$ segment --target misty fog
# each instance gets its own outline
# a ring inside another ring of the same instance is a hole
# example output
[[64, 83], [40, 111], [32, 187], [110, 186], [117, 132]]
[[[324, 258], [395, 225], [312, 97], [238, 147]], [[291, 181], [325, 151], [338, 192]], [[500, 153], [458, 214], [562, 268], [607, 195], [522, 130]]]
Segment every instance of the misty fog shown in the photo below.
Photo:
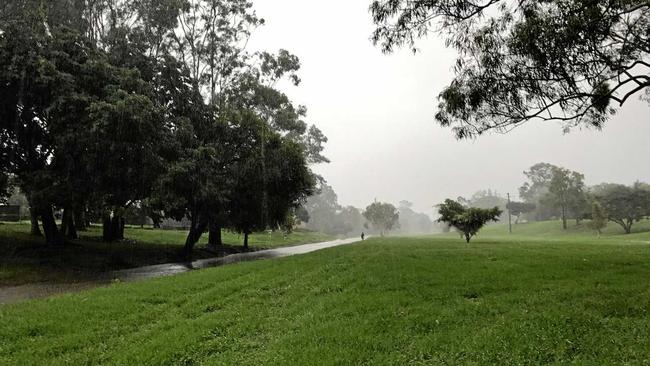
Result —
[[414, 56], [407, 48], [386, 56], [368, 40], [373, 28], [366, 1], [333, 0], [325, 6], [297, 0], [281, 0], [255, 3], [256, 12], [268, 21], [263, 30], [255, 33], [249, 47], [269, 49], [286, 48], [294, 50], [302, 63], [300, 88], [284, 85], [283, 89], [291, 98], [308, 107], [308, 121], [317, 124], [329, 138], [325, 153], [333, 162], [314, 167], [337, 192], [341, 204], [364, 208], [376, 199], [398, 205], [403, 199], [412, 202], [415, 211], [434, 215], [434, 206], [446, 198], [470, 197], [478, 191], [490, 189], [517, 199], [518, 189], [526, 179], [522, 172], [538, 162], [546, 162], [584, 173], [587, 185], [609, 182], [628, 184], [650, 180], [650, 143], [649, 107], [646, 101], [632, 100], [599, 131], [579, 127], [565, 134], [560, 123], [531, 122], [505, 135], [488, 134], [475, 141], [456, 141], [450, 130], [441, 128], [434, 121], [438, 94], [453, 76], [454, 51], [446, 48], [440, 38], [432, 36], [417, 43], [421, 52]]

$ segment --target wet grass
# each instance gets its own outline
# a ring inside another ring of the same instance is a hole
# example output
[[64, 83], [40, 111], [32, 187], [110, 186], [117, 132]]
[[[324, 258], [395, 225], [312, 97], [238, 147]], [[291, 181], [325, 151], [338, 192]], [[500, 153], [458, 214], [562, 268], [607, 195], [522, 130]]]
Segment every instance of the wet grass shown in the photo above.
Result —
[[612, 238], [615, 242], [641, 240], [642, 241], [650, 241], [650, 220], [643, 220], [634, 224], [632, 228], [632, 234], [625, 235], [623, 228], [615, 223], [609, 222], [599, 238], [596, 232], [589, 227], [589, 220], [584, 220], [578, 225], [573, 221], [569, 221], [567, 230], [562, 229], [561, 221], [534, 222], [518, 224], [513, 224], [513, 235], [509, 235], [507, 225], [492, 225], [485, 228], [481, 235], [488, 237], [508, 237], [520, 240], [534, 239], [563, 240], [583, 240], [596, 239], [596, 241], [607, 241]]
[[[41, 238], [29, 236], [29, 224], [0, 224], [0, 287], [39, 282], [78, 282], [92, 278], [98, 273], [155, 264], [183, 261], [189, 260], [181, 250], [188, 232], [182, 231], [157, 230], [130, 227], [126, 229], [125, 236], [129, 239], [124, 242], [114, 243], [104, 243], [100, 241], [101, 227], [93, 227], [88, 231], [80, 233], [81, 238], [60, 247], [45, 247]], [[323, 234], [299, 230], [287, 236], [280, 232], [252, 234], [249, 245], [254, 250], [282, 246], [286, 246], [330, 240], [333, 238]], [[221, 254], [235, 253], [243, 250], [241, 237], [235, 233], [223, 232], [223, 239], [225, 246], [220, 249]], [[206, 234], [190, 259], [198, 259], [214, 257], [216, 253], [203, 249], [208, 240]]]
[[650, 244], [630, 242], [627, 236], [608, 236], [606, 240], [595, 239], [591, 234], [573, 237], [503, 238], [495, 226], [467, 247], [458, 237], [398, 238], [371, 239], [362, 244], [330, 249], [302, 256], [234, 265], [133, 284], [119, 284], [74, 295], [0, 307], [0, 364], [207, 365], [584, 365], [650, 365]]

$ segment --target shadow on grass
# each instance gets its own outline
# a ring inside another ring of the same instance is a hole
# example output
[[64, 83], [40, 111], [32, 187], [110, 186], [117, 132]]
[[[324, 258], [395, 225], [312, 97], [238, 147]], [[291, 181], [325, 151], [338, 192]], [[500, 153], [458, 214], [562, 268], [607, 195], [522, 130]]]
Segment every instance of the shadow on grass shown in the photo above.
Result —
[[150, 243], [127, 240], [111, 243], [102, 242], [98, 237], [82, 233], [80, 239], [67, 242], [60, 246], [48, 246], [43, 244], [42, 239], [17, 230], [8, 229], [9, 224], [0, 228], [0, 287], [20, 285], [30, 283], [74, 283], [83, 282], [96, 278], [98, 274], [150, 265], [206, 259], [244, 252], [242, 247], [226, 245], [215, 248], [198, 248], [188, 257], [181, 246]]

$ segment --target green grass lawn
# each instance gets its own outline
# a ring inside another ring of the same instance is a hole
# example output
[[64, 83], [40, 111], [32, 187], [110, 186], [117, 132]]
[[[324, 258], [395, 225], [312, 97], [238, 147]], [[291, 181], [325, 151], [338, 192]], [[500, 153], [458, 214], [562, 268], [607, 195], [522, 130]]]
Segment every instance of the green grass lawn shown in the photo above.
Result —
[[[632, 234], [625, 235], [623, 229], [618, 225], [610, 222], [602, 232], [601, 238], [598, 238], [597, 233], [589, 227], [589, 221], [585, 220], [580, 225], [576, 225], [575, 221], [569, 221], [569, 225], [567, 230], [562, 230], [562, 225], [560, 221], [551, 221], [524, 223], [512, 226], [513, 230], [513, 235], [509, 234], [507, 224], [498, 224], [486, 226], [479, 234], [479, 238], [501, 239], [501, 238], [513, 241], [542, 240], [553, 241], [580, 240], [586, 240], [595, 243], [650, 243], [650, 220], [644, 220], [634, 224], [632, 228]], [[455, 238], [459, 236], [453, 233], [443, 235], [446, 237]]]
[[[71, 282], [84, 281], [100, 272], [187, 260], [181, 250], [187, 235], [187, 231], [160, 230], [133, 228], [128, 228], [124, 231], [128, 241], [120, 243], [103, 243], [100, 239], [101, 227], [92, 227], [89, 231], [80, 233], [81, 239], [60, 247], [45, 247], [41, 238], [29, 236], [29, 224], [16, 224], [6, 223], [0, 225], [0, 286], [17, 285], [38, 282]], [[332, 236], [308, 231], [298, 230], [286, 237], [281, 232], [251, 234], [248, 244], [254, 249], [270, 248], [331, 240]], [[228, 253], [241, 251], [242, 239], [238, 234], [223, 231], [224, 251]], [[192, 259], [213, 257], [214, 253], [200, 249], [207, 243], [207, 233], [202, 239]]]
[[552, 228], [552, 222], [526, 226], [530, 236], [505, 236], [502, 227], [493, 226], [468, 246], [456, 236], [409, 238], [375, 238], [366, 242], [283, 259], [244, 263], [138, 283], [115, 285], [78, 294], [0, 307], [0, 364], [205, 365], [460, 365], [650, 365], [650, 245], [613, 232], [598, 240], [589, 232], [540, 236]]

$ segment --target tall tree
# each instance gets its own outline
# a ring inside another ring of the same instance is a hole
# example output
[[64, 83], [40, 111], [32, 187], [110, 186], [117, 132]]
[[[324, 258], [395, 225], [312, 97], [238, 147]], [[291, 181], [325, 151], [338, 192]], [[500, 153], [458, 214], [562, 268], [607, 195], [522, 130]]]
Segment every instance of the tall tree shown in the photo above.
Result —
[[[260, 130], [255, 140], [260, 144], [265, 144], [265, 154], [261, 156], [259, 147], [246, 159], [239, 161], [234, 173], [235, 183], [232, 196], [229, 202], [229, 211], [230, 224], [234, 230], [244, 235], [244, 247], [248, 250], [248, 238], [251, 233], [258, 230], [275, 229], [284, 226], [291, 211], [301, 206], [309, 195], [313, 195], [315, 184], [314, 177], [308, 167], [306, 158], [300, 145], [288, 138], [273, 132]], [[260, 134], [265, 134], [264, 140]]]
[[304, 207], [308, 213], [310, 219], [307, 225], [308, 229], [320, 232], [336, 235], [341, 234], [339, 229], [343, 226], [339, 222], [338, 214], [341, 210], [341, 206], [338, 201], [338, 196], [332, 187], [325, 182], [321, 181], [314, 195], [308, 198], [304, 205]]
[[452, 126], [457, 138], [469, 138], [490, 130], [507, 131], [530, 120], [556, 120], [565, 122], [567, 128], [578, 125], [601, 127], [613, 113], [635, 96], [639, 96], [650, 87], [650, 65], [647, 61], [650, 53], [650, 4], [640, 0], [557, 0], [542, 2], [531, 0], [512, 2], [493, 0], [474, 2], [466, 0], [414, 1], [406, 0], [374, 0], [370, 8], [376, 28], [372, 39], [387, 52], [404, 45], [414, 47], [416, 40], [434, 31], [446, 36], [447, 44], [460, 52], [455, 68], [456, 78], [439, 95], [440, 103], [435, 119], [443, 126]]
[[[572, 210], [583, 207], [583, 202], [586, 202], [585, 195], [584, 175], [564, 168], [554, 168], [553, 173], [548, 192], [543, 201], [559, 209], [561, 217], [563, 229], [567, 230], [567, 220]], [[579, 217], [584, 213], [581, 211], [577, 213], [573, 212], [574, 217]]]
[[375, 201], [364, 210], [363, 215], [372, 225], [375, 229], [379, 231], [381, 236], [383, 236], [388, 232], [399, 227], [399, 213], [395, 207], [392, 204], [379, 202]]
[[53, 120], [49, 112], [55, 104], [58, 98], [65, 90], [69, 90], [70, 78], [58, 70], [51, 60], [55, 47], [51, 31], [47, 25], [47, 17], [42, 8], [30, 8], [23, 4], [14, 9], [12, 15], [4, 18], [0, 26], [0, 86], [0, 129], [3, 139], [3, 152], [7, 158], [10, 169], [22, 191], [26, 194], [36, 216], [41, 217], [46, 242], [50, 244], [60, 244], [63, 240], [55, 223], [53, 211], [57, 193], [53, 168], [54, 140], [51, 131]]
[[158, 151], [168, 139], [165, 121], [159, 108], [147, 96], [120, 89], [111, 94], [107, 100], [92, 104], [90, 114], [93, 121], [93, 145], [91, 153], [94, 158], [91, 169], [98, 194], [101, 195], [105, 210], [105, 232], [104, 239], [108, 241], [123, 239], [124, 225], [124, 209], [149, 196], [153, 185], [164, 169], [163, 160]]
[[539, 163], [534, 165], [524, 172], [527, 180], [519, 189], [519, 196], [527, 203], [536, 205], [534, 216], [536, 220], [547, 220], [554, 216], [556, 216], [558, 212], [556, 208], [548, 205], [543, 199], [548, 193], [553, 175], [553, 171], [558, 167], [548, 163]]
[[596, 231], [600, 238], [602, 231], [607, 225], [608, 218], [602, 206], [599, 202], [596, 201], [592, 203], [592, 212], [591, 216], [590, 227]]

